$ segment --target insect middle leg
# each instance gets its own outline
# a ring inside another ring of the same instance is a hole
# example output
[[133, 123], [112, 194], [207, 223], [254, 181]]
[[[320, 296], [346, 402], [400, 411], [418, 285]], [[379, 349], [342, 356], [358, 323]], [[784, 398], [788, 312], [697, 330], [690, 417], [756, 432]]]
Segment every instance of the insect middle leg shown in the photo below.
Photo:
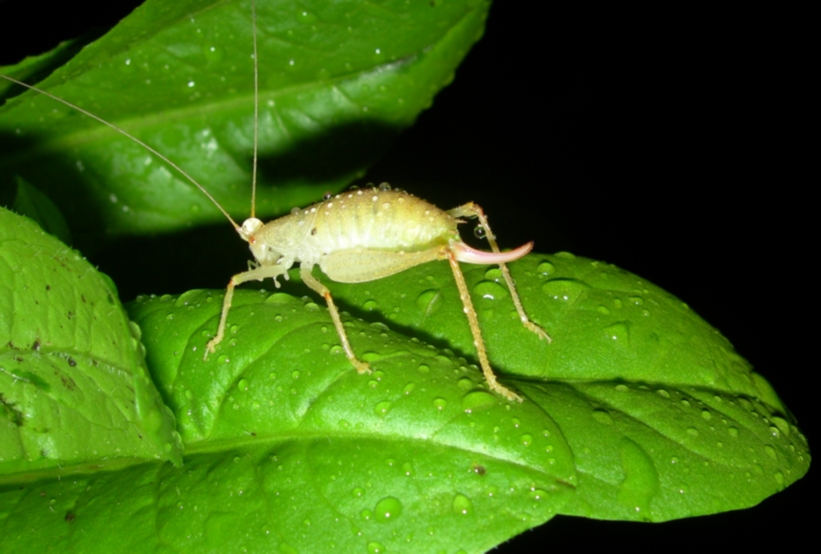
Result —
[[312, 266], [305, 264], [301, 264], [300, 269], [300, 275], [304, 283], [316, 292], [323, 296], [328, 306], [330, 314], [346, 355], [352, 365], [357, 369], [358, 373], [370, 373], [371, 370], [368, 364], [357, 359], [349, 342], [337, 308], [333, 300], [328, 288], [311, 275]]
[[[531, 321], [524, 310], [513, 280], [505, 263], [500, 263], [499, 265], [511, 295], [512, 300], [517, 311], [519, 317], [524, 327], [549, 343], [553, 341], [543, 328]], [[486, 238], [494, 253], [501, 253], [495, 239], [495, 235], [492, 232], [487, 219], [481, 207], [471, 202], [468, 203], [450, 210], [446, 213], [456, 218], [478, 218], [480, 224], [486, 231]]]

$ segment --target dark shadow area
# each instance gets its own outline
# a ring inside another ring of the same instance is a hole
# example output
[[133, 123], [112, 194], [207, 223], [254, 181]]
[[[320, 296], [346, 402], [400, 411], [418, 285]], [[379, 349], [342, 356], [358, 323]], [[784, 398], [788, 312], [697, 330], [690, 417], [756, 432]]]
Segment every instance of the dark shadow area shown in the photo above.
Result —
[[0, 34], [0, 66], [16, 64], [26, 57], [48, 52], [64, 41], [75, 40], [80, 44], [87, 44], [105, 33], [118, 22], [132, 12], [141, 2], [129, 0], [117, 2], [52, 2], [45, 5], [37, 2], [15, 1], [0, 2], [0, 13], [5, 31]]
[[248, 261], [253, 259], [247, 245], [228, 223], [208, 226], [172, 234], [150, 237], [136, 237], [119, 239], [93, 257], [92, 262], [96, 264], [99, 270], [109, 275], [117, 285], [121, 300], [127, 302], [142, 294], [179, 294], [192, 289], [224, 289], [232, 275], [246, 270]]
[[99, 197], [95, 197], [93, 184], [94, 175], [90, 173], [81, 174], [76, 171], [76, 160], [66, 153], [38, 155], [37, 150], [43, 139], [32, 132], [21, 138], [10, 133], [0, 132], [0, 157], [3, 161], [0, 171], [0, 205], [7, 206], [12, 204], [17, 190], [16, 178], [21, 178], [51, 200], [60, 210], [71, 230], [74, 242], [71, 246], [79, 249], [87, 255], [93, 254], [97, 249], [94, 245], [104, 234], [103, 216], [97, 207], [100, 203]]

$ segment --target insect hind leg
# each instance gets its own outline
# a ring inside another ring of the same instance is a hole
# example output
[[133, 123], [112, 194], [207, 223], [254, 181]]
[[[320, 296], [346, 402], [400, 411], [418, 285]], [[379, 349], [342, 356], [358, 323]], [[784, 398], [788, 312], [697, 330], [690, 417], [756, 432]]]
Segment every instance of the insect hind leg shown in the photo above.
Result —
[[[509, 290], [515, 307], [519, 317], [524, 327], [549, 343], [553, 341], [544, 329], [532, 321], [525, 312], [511, 275], [505, 263], [498, 263]], [[447, 213], [455, 218], [478, 218], [480, 225], [485, 229], [485, 237], [494, 253], [499, 253], [501, 252], [496, 242], [495, 237], [490, 227], [486, 216], [482, 208], [473, 202], [468, 203], [450, 210]]]
[[475, 346], [482, 371], [490, 389], [509, 400], [515, 400], [521, 402], [522, 398], [499, 383], [490, 365], [487, 355], [477, 316], [462, 272], [456, 257], [452, 252], [448, 252], [447, 258], [451, 266], [460, 295], [473, 337]]

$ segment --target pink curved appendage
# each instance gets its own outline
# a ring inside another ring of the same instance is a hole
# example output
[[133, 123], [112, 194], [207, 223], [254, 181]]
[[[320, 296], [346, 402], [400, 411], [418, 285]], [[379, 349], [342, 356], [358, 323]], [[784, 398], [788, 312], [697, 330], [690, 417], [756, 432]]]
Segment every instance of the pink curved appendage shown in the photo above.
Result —
[[474, 249], [461, 241], [450, 244], [450, 248], [458, 261], [474, 264], [483, 265], [497, 264], [510, 262], [518, 259], [530, 252], [533, 246], [533, 242], [527, 243], [512, 251], [499, 253], [489, 252]]

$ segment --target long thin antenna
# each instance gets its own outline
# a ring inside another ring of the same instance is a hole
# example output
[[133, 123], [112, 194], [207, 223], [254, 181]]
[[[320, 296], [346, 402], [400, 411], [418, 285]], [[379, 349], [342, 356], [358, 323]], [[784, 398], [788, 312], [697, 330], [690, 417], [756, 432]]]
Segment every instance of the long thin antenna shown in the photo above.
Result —
[[252, 0], [252, 18], [253, 40], [254, 81], [254, 125], [253, 158], [252, 181], [251, 219], [255, 217], [255, 200], [257, 180], [258, 151], [259, 107], [258, 58], [257, 38], [256, 11], [256, 0]]
[[44, 95], [73, 109], [105, 125], [135, 142], [173, 168], [205, 194], [232, 224], [238, 231], [240, 228], [227, 212], [208, 191], [184, 170], [168, 158], [149, 145], [123, 129], [80, 107], [37, 87], [30, 85], [8, 76], [4, 75], [0, 75], [0, 77], [21, 86]]

